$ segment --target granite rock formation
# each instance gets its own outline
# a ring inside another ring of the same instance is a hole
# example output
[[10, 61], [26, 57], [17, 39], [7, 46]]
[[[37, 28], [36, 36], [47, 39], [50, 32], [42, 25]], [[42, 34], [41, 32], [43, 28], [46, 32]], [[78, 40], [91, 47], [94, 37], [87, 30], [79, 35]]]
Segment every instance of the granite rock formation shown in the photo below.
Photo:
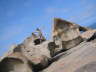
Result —
[[96, 30], [85, 27], [79, 25], [62, 19], [56, 18], [55, 17], [54, 21], [52, 37], [52, 39], [48, 40], [46, 40], [41, 31], [38, 27], [36, 30], [36, 31], [31, 34], [32, 35], [28, 37], [20, 44], [13, 46], [12, 47], [11, 51], [9, 51], [6, 55], [1, 57], [0, 60], [0, 72], [95, 72], [96, 70], [96, 35]]

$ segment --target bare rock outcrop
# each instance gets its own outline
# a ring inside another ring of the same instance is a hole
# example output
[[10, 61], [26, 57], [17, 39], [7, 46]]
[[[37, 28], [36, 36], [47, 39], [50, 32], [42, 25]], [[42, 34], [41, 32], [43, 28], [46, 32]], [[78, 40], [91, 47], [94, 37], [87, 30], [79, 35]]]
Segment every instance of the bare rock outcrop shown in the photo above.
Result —
[[[64, 54], [58, 59], [60, 60], [56, 61], [46, 69], [43, 71], [41, 72], [95, 72], [96, 68], [96, 42], [95, 43], [91, 42], [82, 42], [82, 43], [75, 47], [61, 54]], [[89, 67], [90, 64], [92, 66]], [[93, 64], [94, 62], [95, 64], [95, 65]], [[88, 66], [88, 69], [87, 67]]]
[[13, 53], [9, 55], [3, 59], [2, 60], [0, 63], [0, 72], [33, 72], [32, 68], [29, 63], [25, 56], [24, 56], [20, 53], [18, 52], [14, 52], [16, 53]]
[[95, 28], [94, 30], [86, 27], [81, 26], [77, 24], [64, 20], [57, 18], [54, 19], [53, 31], [52, 38], [54, 39], [46, 40], [46, 39], [43, 35], [40, 29], [38, 27], [35, 32], [34, 32], [21, 43], [12, 47], [11, 51], [10, 51], [4, 56], [0, 59], [0, 72], [86, 72], [84, 71], [91, 72], [95, 72], [96, 66], [96, 32]]

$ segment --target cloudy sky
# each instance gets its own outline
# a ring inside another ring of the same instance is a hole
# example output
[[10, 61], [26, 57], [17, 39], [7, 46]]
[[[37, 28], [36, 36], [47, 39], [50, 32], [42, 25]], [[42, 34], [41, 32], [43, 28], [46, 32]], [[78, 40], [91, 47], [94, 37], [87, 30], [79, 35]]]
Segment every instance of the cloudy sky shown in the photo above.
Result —
[[68, 20], [73, 22], [84, 26], [88, 26], [94, 23], [96, 23], [96, 0], [0, 0], [0, 56], [2, 56], [5, 52], [9, 50], [11, 45], [18, 44], [20, 43], [28, 36], [38, 27], [43, 31], [43, 33], [46, 37], [48, 39], [50, 38], [52, 23], [54, 22], [52, 21], [54, 17], [56, 17]]

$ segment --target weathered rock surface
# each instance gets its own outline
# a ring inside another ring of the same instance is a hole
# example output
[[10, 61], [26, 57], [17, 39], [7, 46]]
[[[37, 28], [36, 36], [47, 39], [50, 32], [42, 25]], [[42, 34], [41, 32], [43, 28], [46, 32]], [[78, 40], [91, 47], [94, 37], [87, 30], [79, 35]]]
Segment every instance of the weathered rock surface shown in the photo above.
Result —
[[61, 56], [59, 60], [55, 62], [42, 72], [95, 72], [96, 70], [96, 41], [95, 43], [91, 42], [82, 42], [82, 43], [75, 47], [65, 52], [63, 56]]
[[[60, 19], [56, 18], [54, 22], [53, 33], [53, 39], [51, 40], [46, 40], [41, 31], [37, 28], [36, 32], [33, 32], [31, 36], [28, 37], [20, 44], [12, 46], [12, 49], [7, 54], [0, 58], [0, 72], [95, 72], [96, 70], [96, 31], [95, 29], [93, 30], [89, 28], [83, 27], [79, 25], [75, 24], [65, 20]], [[83, 33], [81, 32], [82, 30], [83, 32]], [[38, 34], [35, 34], [36, 33]]]
[[32, 68], [29, 63], [25, 56], [24, 57], [21, 53], [15, 52], [17, 53], [11, 53], [13, 54], [9, 55], [3, 59], [0, 63], [0, 72], [33, 72]]
[[85, 32], [84, 32], [80, 35], [83, 37], [81, 38], [88, 39], [96, 32], [95, 28], [94, 30], [89, 30]]

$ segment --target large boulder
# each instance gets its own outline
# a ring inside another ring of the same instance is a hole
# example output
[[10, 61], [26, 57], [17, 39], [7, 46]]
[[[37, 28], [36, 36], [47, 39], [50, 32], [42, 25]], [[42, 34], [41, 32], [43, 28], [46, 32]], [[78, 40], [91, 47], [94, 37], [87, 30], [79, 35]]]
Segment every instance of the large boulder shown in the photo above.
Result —
[[92, 38], [92, 36], [96, 31], [96, 29], [92, 29], [94, 30], [89, 30], [85, 32], [84, 31], [81, 35], [82, 38], [86, 40], [90, 38], [91, 36]]
[[31, 43], [27, 44], [28, 45], [23, 47], [25, 48], [22, 48], [22, 54], [27, 57], [28, 61], [29, 60], [36, 65], [39, 64], [46, 66], [45, 65], [49, 62], [47, 61], [51, 58], [50, 51], [48, 48], [48, 45], [49, 41], [46, 41], [41, 44], [39, 45], [32, 45]]
[[27, 59], [25, 58], [26, 57], [21, 54], [22, 53], [15, 52], [17, 53], [13, 53], [4, 58], [0, 61], [0, 72], [33, 72], [32, 68], [29, 63]]
[[76, 46], [82, 42], [83, 40], [84, 39], [80, 36], [81, 32], [80, 34], [80, 29], [81, 27], [79, 25], [72, 23], [68, 21], [57, 18], [54, 19], [53, 33], [53, 40], [55, 41], [56, 45], [59, 45], [58, 49], [56, 48], [57, 51], [59, 51], [63, 49], [63, 50], [67, 50]]
[[[51, 58], [50, 54], [50, 50], [48, 48], [48, 43], [51, 41], [46, 41], [42, 43], [39, 45], [35, 45], [32, 37], [28, 37], [28, 38], [24, 40], [25, 41], [20, 44], [16, 45], [11, 48], [11, 51], [10, 51], [4, 56], [0, 59], [0, 63], [1, 69], [0, 67], [0, 72], [7, 72], [3, 69], [5, 68], [2, 68], [3, 63], [4, 65], [3, 67], [6, 66], [6, 70], [7, 70], [8, 67], [8, 72], [12, 72], [10, 71], [17, 72], [31, 72], [40, 70], [48, 66], [49, 64], [49, 59]], [[20, 67], [21, 66], [21, 69], [19, 69]], [[11, 68], [12, 70], [9, 69]], [[17, 61], [17, 65], [16, 63]], [[19, 64], [20, 66], [18, 66]], [[17, 67], [17, 71], [16, 69]]]
[[52, 64], [46, 69], [41, 72], [95, 72], [96, 68], [96, 40], [95, 42], [91, 41], [93, 42], [83, 42], [77, 46], [65, 52], [60, 55], [59, 60], [56, 61]]

